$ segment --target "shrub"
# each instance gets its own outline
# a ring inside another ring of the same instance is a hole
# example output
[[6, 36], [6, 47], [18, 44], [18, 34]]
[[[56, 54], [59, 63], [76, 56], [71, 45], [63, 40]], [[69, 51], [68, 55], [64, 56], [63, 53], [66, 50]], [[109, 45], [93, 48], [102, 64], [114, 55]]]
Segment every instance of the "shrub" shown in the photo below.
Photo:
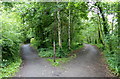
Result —
[[[39, 56], [42, 57], [53, 57], [54, 55], [53, 49], [47, 48], [40, 48], [39, 51]], [[56, 49], [56, 57], [61, 58], [62, 57], [66, 57], [68, 55], [69, 51], [61, 49]]]
[[35, 38], [31, 38], [30, 43], [32, 44], [30, 45], [37, 49], [38, 45], [39, 47], [39, 43]]

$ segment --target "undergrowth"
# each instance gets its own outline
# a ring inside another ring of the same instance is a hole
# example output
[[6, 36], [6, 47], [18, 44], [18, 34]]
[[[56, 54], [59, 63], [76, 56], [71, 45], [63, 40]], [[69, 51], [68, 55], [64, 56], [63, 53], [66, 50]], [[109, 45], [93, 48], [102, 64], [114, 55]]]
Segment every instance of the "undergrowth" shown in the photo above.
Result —
[[97, 44], [96, 46], [102, 50], [105, 58], [107, 62], [108, 66], [108, 67], [114, 75], [119, 76], [120, 76], [120, 48], [118, 47], [114, 47], [112, 48], [114, 49], [110, 50], [109, 46], [104, 47], [102, 44]]
[[22, 60], [21, 59], [17, 59], [15, 62], [11, 62], [11, 64], [9, 64], [9, 65], [5, 67], [1, 67], [0, 70], [1, 71], [0, 78], [5, 77], [12, 77], [19, 69], [20, 64], [21, 66]]
[[71, 59], [76, 58], [76, 54], [73, 55], [67, 58], [57, 58], [55, 63], [54, 60], [49, 58], [46, 60], [50, 62], [52, 66], [59, 66], [63, 64], [64, 63], [66, 63], [70, 61]]
[[[54, 55], [53, 49], [46, 48], [42, 48], [40, 49], [39, 50], [38, 56], [39, 55], [41, 57], [53, 57]], [[67, 57], [67, 56], [70, 52], [68, 50], [58, 49], [56, 51], [56, 57], [63, 58], [63, 57]]]

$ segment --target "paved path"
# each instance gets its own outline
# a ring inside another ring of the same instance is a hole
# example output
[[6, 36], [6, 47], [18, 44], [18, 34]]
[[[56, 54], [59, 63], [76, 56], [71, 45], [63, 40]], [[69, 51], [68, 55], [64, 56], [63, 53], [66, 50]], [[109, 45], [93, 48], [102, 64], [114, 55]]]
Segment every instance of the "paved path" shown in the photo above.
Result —
[[69, 62], [58, 67], [55, 67], [51, 66], [51, 65], [47, 60], [46, 62], [46, 58], [42, 58], [38, 57], [37, 53], [33, 50], [34, 49], [30, 47], [29, 44], [25, 44], [27, 45], [23, 45], [22, 48], [23, 65], [21, 67], [19, 72], [17, 72], [15, 77], [108, 77], [112, 76], [106, 67], [106, 65], [104, 63], [103, 59], [100, 54], [100, 53], [96, 47], [88, 44], [84, 44], [85, 47], [82, 49], [78, 51], [77, 56], [77, 57], [73, 59]]

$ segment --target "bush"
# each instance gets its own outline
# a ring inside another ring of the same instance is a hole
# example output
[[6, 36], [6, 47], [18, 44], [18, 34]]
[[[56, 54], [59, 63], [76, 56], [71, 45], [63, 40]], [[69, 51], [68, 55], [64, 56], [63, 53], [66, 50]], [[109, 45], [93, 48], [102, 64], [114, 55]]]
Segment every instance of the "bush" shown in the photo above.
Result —
[[3, 73], [0, 74], [0, 78], [5, 77], [9, 77], [14, 75], [16, 71], [17, 72], [19, 69], [19, 67], [22, 61], [20, 60], [22, 59], [19, 59], [15, 62], [11, 62], [11, 64], [3, 68], [0, 68], [0, 71]]
[[37, 54], [41, 57], [53, 57], [54, 53], [53, 55], [53, 50], [45, 48], [41, 48], [39, 51], [39, 54]]
[[1, 28], [3, 29], [0, 29], [1, 39], [0, 38], [1, 53], [0, 53], [2, 56], [2, 60], [1, 62], [3, 63], [0, 63], [0, 71], [2, 71], [2, 74], [0, 74], [0, 77], [7, 77], [11, 76], [14, 72], [16, 72], [17, 67], [18, 69], [18, 65], [19, 67], [21, 62], [20, 59], [20, 54], [19, 49], [21, 41], [22, 43], [23, 38], [21, 38], [22, 31], [20, 31], [22, 27], [20, 17], [14, 12], [7, 13], [6, 11], [3, 11], [2, 18], [0, 21], [1, 24], [2, 22], [2, 26], [0, 28]]
[[38, 45], [39, 47], [39, 43], [35, 38], [31, 38], [30, 43], [32, 44], [30, 45], [37, 49]]
[[116, 40], [114, 40], [118, 38], [114, 36], [110, 36], [112, 37], [108, 37], [110, 38], [106, 40], [105, 38], [106, 41], [104, 42], [106, 43], [105, 47], [101, 44], [97, 44], [98, 47], [103, 50], [105, 57], [107, 61], [109, 67], [113, 74], [116, 74], [114, 75], [119, 76], [120, 74], [120, 61], [119, 63], [120, 59], [120, 49], [117, 45], [117, 41]]
[[[53, 49], [47, 48], [40, 48], [39, 51], [39, 56], [42, 57], [53, 57], [54, 55]], [[70, 53], [66, 50], [60, 49], [56, 49], [56, 57], [60, 58], [63, 57], [67, 57], [68, 53]]]

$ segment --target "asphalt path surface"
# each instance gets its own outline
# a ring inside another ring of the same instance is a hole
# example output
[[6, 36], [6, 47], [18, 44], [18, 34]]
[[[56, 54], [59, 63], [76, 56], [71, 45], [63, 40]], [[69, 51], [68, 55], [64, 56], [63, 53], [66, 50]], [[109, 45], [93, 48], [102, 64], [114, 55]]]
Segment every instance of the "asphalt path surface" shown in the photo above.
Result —
[[55, 67], [50, 64], [46, 59], [47, 58], [40, 58], [35, 50], [31, 47], [30, 48], [30, 44], [25, 44], [24, 46], [23, 44], [21, 51], [22, 49], [22, 56], [23, 62], [21, 68], [20, 66], [20, 71], [17, 72], [15, 76], [16, 77], [111, 77], [113, 76], [108, 69], [106, 64], [105, 63], [104, 59], [101, 55], [101, 53], [97, 47], [87, 44], [84, 44], [84, 47], [76, 53], [77, 57], [72, 59], [72, 60], [66, 63], [61, 65], [62, 66]]

